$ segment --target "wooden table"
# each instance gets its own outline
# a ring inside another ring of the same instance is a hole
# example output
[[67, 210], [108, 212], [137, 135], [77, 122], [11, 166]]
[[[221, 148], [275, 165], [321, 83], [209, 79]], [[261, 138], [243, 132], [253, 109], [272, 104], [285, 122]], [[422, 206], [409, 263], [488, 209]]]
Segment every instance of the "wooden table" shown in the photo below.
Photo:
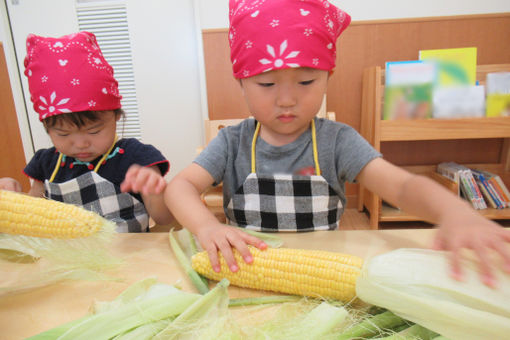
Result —
[[[16, 294], [0, 296], [0, 340], [22, 339], [85, 315], [94, 300], [105, 301], [112, 300], [132, 283], [147, 277], [157, 277], [161, 282], [173, 284], [179, 281], [184, 290], [195, 291], [188, 278], [181, 269], [170, 248], [167, 233], [149, 233], [145, 234], [119, 234], [113, 242], [114, 253], [125, 260], [126, 264], [121, 268], [119, 275], [123, 280], [119, 282], [106, 281], [98, 282], [75, 281], [56, 284]], [[286, 247], [309, 249], [320, 249], [354, 254], [366, 258], [397, 248], [408, 247], [430, 247], [435, 231], [431, 229], [406, 229], [404, 230], [388, 230], [330, 231], [306, 233], [280, 234]], [[240, 297], [262, 295], [262, 292], [239, 288], [230, 286], [229, 291], [230, 297]], [[0, 265], [0, 275], [9, 275]]]

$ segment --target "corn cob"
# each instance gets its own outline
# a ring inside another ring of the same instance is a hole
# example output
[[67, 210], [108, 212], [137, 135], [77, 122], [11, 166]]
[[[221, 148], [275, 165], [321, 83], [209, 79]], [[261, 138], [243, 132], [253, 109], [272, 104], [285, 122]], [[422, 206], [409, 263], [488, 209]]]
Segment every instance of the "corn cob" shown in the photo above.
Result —
[[218, 281], [225, 277], [234, 285], [241, 287], [272, 291], [290, 294], [321, 298], [330, 298], [346, 302], [352, 300], [355, 296], [355, 284], [362, 266], [362, 258], [350, 255], [325, 251], [282, 248], [272, 248], [262, 251], [250, 246], [250, 251], [254, 259], [252, 264], [246, 264], [238, 252], [234, 249], [235, 258], [239, 267], [238, 271], [234, 273], [230, 271], [222, 255], [220, 255], [221, 270], [218, 274], [211, 267], [207, 252], [196, 253], [192, 258], [192, 265], [195, 270], [206, 277]]
[[0, 190], [0, 233], [48, 238], [56, 238], [63, 239], [87, 237], [99, 231], [105, 223], [110, 223], [97, 214], [77, 206], [43, 198], [38, 198], [23, 194], [9, 191]]

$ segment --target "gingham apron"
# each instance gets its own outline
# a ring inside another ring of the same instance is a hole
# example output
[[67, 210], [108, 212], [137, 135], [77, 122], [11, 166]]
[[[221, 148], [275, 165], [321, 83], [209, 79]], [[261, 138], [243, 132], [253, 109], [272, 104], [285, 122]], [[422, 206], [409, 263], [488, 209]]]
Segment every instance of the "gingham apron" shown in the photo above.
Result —
[[337, 229], [342, 209], [340, 198], [321, 175], [317, 148], [315, 123], [312, 119], [311, 127], [312, 131], [313, 155], [316, 174], [311, 176], [287, 174], [257, 175], [255, 160], [255, 146], [261, 123], [257, 123], [252, 142], [251, 161], [251, 172], [242, 185], [235, 193], [227, 206], [227, 217], [231, 224], [259, 231], [303, 231], [332, 230]]
[[53, 173], [50, 179], [45, 181], [46, 197], [55, 200], [81, 206], [86, 209], [97, 213], [105, 218], [114, 222], [117, 224], [116, 232], [143, 232], [148, 231], [149, 217], [144, 204], [128, 193], [121, 192], [120, 187], [100, 176], [97, 172], [108, 156], [116, 143], [116, 139], [111, 148], [100, 160], [93, 170], [68, 181], [61, 183], [52, 183], [60, 167], [62, 156], [61, 153]]

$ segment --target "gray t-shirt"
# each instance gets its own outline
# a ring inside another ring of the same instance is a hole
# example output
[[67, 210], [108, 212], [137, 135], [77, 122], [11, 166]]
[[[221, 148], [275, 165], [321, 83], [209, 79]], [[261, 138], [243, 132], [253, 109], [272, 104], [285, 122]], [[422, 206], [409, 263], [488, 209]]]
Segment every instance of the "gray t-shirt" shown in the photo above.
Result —
[[[381, 156], [356, 130], [345, 124], [315, 117], [318, 154], [320, 168], [323, 176], [340, 198], [344, 207], [346, 202], [345, 189], [345, 182], [354, 182], [358, 174], [367, 163], [376, 158]], [[220, 130], [218, 136], [214, 138], [194, 161], [211, 174], [217, 184], [223, 182], [224, 209], [236, 190], [241, 186], [251, 171], [251, 144], [256, 124], [255, 119], [246, 119], [237, 125], [226, 127]], [[281, 146], [272, 146], [259, 137], [256, 142], [256, 174], [297, 174], [301, 170], [314, 166], [311, 130], [308, 129], [292, 143]]]

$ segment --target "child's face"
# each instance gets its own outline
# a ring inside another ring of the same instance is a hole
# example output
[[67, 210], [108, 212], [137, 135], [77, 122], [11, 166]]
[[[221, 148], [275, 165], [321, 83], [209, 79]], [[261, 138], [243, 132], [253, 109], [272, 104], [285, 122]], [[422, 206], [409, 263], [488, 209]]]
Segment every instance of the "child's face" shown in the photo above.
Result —
[[106, 153], [114, 141], [116, 133], [116, 122], [120, 119], [120, 115], [116, 116], [113, 111], [103, 111], [100, 120], [94, 122], [90, 122], [79, 128], [76, 126], [65, 121], [61, 121], [54, 126], [48, 128], [48, 133], [54, 145], [59, 152], [84, 162], [89, 162]]
[[243, 93], [251, 113], [262, 125], [260, 135], [267, 142], [274, 145], [283, 145], [292, 142], [309, 127], [310, 122], [319, 110], [327, 87], [328, 71], [306, 68], [289, 68], [262, 73], [252, 77], [242, 79], [241, 84]]

